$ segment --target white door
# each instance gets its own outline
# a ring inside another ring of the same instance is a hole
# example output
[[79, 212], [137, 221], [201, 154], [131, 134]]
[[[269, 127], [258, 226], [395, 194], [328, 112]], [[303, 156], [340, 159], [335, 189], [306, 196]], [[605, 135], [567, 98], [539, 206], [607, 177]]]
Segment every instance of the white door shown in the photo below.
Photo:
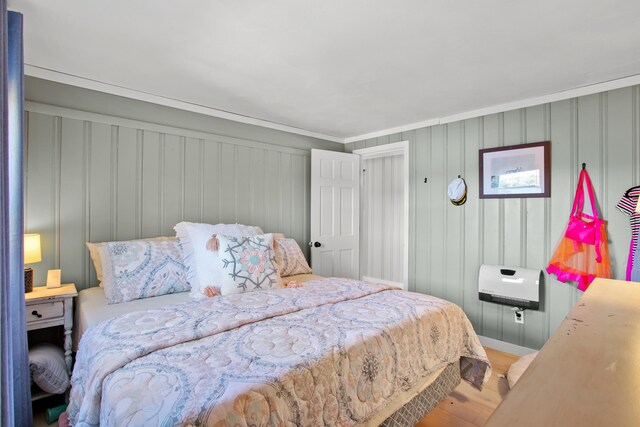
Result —
[[311, 265], [315, 274], [329, 277], [333, 276], [359, 279], [359, 228], [360, 180], [359, 155], [312, 149], [311, 156]]

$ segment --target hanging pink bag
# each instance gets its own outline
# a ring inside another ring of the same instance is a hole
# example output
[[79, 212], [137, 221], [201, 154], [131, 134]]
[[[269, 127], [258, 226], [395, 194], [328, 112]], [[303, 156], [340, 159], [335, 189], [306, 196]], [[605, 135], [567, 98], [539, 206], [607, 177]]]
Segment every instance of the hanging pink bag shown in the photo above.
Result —
[[[572, 210], [564, 236], [560, 240], [548, 265], [547, 272], [556, 275], [559, 281], [564, 282], [568, 280], [577, 282], [579, 289], [584, 291], [596, 277], [611, 278], [610, 262], [605, 225], [605, 221], [599, 218], [592, 183], [587, 172], [584, 168], [580, 174]], [[583, 213], [585, 199], [583, 190], [586, 185], [594, 216]]]

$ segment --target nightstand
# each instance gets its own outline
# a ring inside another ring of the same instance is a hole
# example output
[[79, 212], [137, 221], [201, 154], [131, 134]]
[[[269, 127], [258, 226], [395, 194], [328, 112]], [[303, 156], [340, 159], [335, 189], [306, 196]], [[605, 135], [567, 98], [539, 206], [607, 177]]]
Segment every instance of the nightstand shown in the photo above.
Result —
[[71, 374], [72, 360], [72, 339], [73, 317], [73, 298], [78, 295], [75, 284], [65, 284], [58, 288], [34, 287], [32, 292], [25, 294], [27, 331], [35, 330], [57, 326], [64, 326], [64, 348], [65, 360], [69, 374]]

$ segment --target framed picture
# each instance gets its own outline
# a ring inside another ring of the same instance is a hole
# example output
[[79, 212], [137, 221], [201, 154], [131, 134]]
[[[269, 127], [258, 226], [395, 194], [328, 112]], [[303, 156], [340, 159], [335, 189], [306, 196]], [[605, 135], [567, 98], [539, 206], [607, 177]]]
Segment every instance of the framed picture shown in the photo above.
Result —
[[551, 181], [550, 157], [551, 157], [550, 141], [539, 142], [502, 147], [498, 147], [479, 150], [479, 198], [519, 198], [550, 197]]

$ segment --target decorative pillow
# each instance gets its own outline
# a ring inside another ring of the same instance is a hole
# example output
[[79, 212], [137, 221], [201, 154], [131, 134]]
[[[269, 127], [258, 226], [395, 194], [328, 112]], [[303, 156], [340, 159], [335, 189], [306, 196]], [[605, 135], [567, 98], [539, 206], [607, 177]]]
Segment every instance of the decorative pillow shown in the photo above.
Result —
[[174, 227], [180, 244], [184, 261], [188, 268], [188, 279], [191, 285], [191, 297], [198, 299], [206, 297], [204, 293], [207, 287], [219, 288], [221, 283], [221, 277], [219, 265], [219, 252], [212, 247], [211, 241], [214, 235], [224, 235], [237, 237], [258, 235], [263, 233], [259, 227], [247, 226], [239, 224], [217, 224], [217, 225], [197, 223], [181, 222]]
[[[97, 278], [99, 282], [99, 286], [103, 287], [102, 283], [103, 279], [102, 268], [102, 263], [100, 257], [100, 249], [106, 242], [93, 243], [91, 242], [86, 242], [86, 245], [89, 251], [96, 273]], [[167, 240], [176, 240], [176, 237], [153, 237], [155, 238], [139, 239], [144, 241]]]
[[273, 248], [273, 240], [271, 234], [243, 237], [218, 235], [221, 270], [221, 291], [223, 295], [284, 287], [278, 272], [275, 263], [275, 254]]
[[514, 362], [510, 367], [507, 373], [507, 378], [509, 385], [509, 389], [513, 388], [522, 375], [526, 370], [539, 352], [537, 351], [521, 357], [518, 361]]
[[276, 238], [275, 253], [277, 266], [279, 275], [285, 277], [300, 274], [310, 274], [312, 271], [307, 262], [301, 249], [295, 240], [290, 238]]
[[69, 388], [69, 377], [64, 356], [62, 349], [52, 344], [40, 344], [29, 350], [29, 365], [33, 381], [36, 384], [44, 391], [49, 393], [62, 394]]
[[109, 304], [119, 303], [137, 299], [187, 291], [191, 290], [188, 281], [187, 269], [183, 261], [178, 240], [136, 240], [138, 241], [105, 242], [100, 249], [100, 254], [103, 270], [103, 282], [105, 293]]

